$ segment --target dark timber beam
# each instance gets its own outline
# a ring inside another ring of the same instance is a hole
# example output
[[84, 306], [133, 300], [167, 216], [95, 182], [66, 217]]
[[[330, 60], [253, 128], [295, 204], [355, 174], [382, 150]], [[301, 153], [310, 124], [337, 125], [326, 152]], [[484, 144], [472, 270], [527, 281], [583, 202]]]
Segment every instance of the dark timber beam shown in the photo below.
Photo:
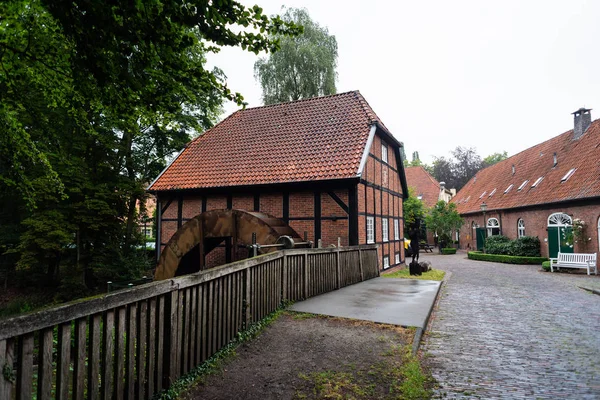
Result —
[[314, 240], [316, 244], [320, 238], [321, 239], [321, 191], [315, 191], [314, 194]]
[[350, 214], [348, 205], [347, 205], [332, 191], [327, 191], [328, 195], [348, 214]]
[[348, 189], [348, 200], [349, 204], [348, 208], [349, 220], [348, 224], [349, 232], [349, 245], [352, 246], [359, 244], [358, 214], [358, 185], [354, 185]]

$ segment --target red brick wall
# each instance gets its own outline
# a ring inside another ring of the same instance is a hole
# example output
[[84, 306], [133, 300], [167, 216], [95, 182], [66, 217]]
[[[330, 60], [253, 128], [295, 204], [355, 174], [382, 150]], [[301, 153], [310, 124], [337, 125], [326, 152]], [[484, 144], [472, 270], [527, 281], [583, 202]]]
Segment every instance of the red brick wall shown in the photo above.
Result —
[[[595, 205], [573, 206], [558, 207], [554, 208], [542, 207], [539, 209], [532, 209], [496, 212], [486, 212], [486, 219], [493, 218], [497, 218], [501, 224], [501, 228], [502, 234], [512, 239], [518, 238], [517, 224], [519, 219], [523, 219], [525, 226], [525, 235], [539, 237], [541, 244], [541, 255], [548, 258], [548, 241], [547, 223], [550, 215], [556, 213], [565, 213], [571, 216], [573, 219], [578, 218], [582, 220], [586, 223], [585, 231], [587, 238], [592, 239], [585, 244], [577, 243], [575, 248], [575, 252], [600, 252], [598, 238], [598, 219], [600, 216], [600, 204]], [[476, 241], [471, 226], [472, 220], [483, 228], [484, 226], [482, 213], [474, 216], [470, 215], [464, 216], [465, 222], [461, 230], [461, 248], [465, 248], [476, 249]], [[470, 237], [467, 241], [467, 235]]]

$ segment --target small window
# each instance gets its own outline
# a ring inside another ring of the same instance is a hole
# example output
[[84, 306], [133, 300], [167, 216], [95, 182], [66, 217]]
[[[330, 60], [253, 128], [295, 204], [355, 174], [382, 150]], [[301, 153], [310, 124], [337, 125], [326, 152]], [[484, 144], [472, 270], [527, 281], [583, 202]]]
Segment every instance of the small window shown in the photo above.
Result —
[[399, 221], [398, 219], [394, 219], [394, 240], [398, 240], [400, 239], [399, 234]]
[[387, 218], [383, 218], [382, 221], [382, 239], [385, 243], [386, 242], [389, 240], [388, 233], [388, 220]]
[[399, 253], [395, 253], [395, 264], [400, 264], [400, 255]]
[[423, 196], [422, 194], [419, 194], [417, 197], [418, 200], [422, 200]]
[[509, 192], [513, 187], [515, 185], [511, 184], [510, 184], [504, 192], [505, 194]]
[[366, 227], [367, 239], [367, 243], [369, 244], [374, 243], [374, 217], [367, 217], [366, 221], [367, 225]]
[[389, 260], [389, 256], [385, 256], [383, 259], [383, 268], [386, 269], [390, 267]]
[[573, 168], [570, 170], [562, 177], [561, 182], [561, 183], [566, 181], [573, 175], [577, 168]]
[[519, 187], [517, 190], [520, 191], [522, 190], [529, 181], [530, 180], [525, 180]]
[[468, 202], [470, 200], [470, 196], [468, 196], [465, 201], [466, 202]]
[[537, 186], [543, 179], [543, 177], [539, 177], [532, 185], [531, 187], [533, 188]]
[[518, 238], [525, 236], [525, 225], [523, 219], [519, 219], [518, 222]]
[[495, 187], [491, 193], [490, 193], [488, 197], [490, 197], [494, 195], [496, 193], [497, 189]]
[[485, 191], [480, 195], [479, 199], [481, 199], [486, 195], [487, 191]]
[[388, 163], [388, 149], [387, 145], [383, 144], [382, 145], [381, 149], [382, 153], [382, 161], [386, 163]]

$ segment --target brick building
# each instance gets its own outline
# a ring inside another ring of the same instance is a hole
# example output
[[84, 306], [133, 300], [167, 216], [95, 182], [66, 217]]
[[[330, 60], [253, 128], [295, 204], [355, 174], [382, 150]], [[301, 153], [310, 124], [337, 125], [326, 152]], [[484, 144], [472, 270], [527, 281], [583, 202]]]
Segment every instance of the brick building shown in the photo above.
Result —
[[[181, 225], [198, 214], [208, 210], [231, 209], [263, 212], [283, 220], [299, 234], [315, 242], [321, 239], [324, 246], [336, 243], [339, 236], [343, 246], [379, 242], [381, 268], [404, 263], [402, 202], [407, 193], [406, 182], [400, 152], [401, 143], [394, 138], [358, 91], [242, 110], [236, 112], [191, 142], [147, 189], [157, 196], [158, 222], [157, 248], [158, 254]], [[206, 255], [206, 267], [231, 261], [230, 243], [226, 242]]]
[[[507, 159], [478, 172], [452, 200], [465, 220], [465, 224], [461, 230], [461, 247], [473, 249], [481, 246], [483, 235], [501, 234], [513, 239], [522, 236], [537, 236], [541, 242], [541, 252], [543, 256], [555, 257], [558, 252], [599, 252], [600, 228], [600, 120], [591, 121], [590, 110], [580, 109], [574, 113], [574, 129], [525, 150]], [[584, 221], [585, 239], [573, 244], [572, 226], [575, 219]], [[484, 202], [487, 207], [485, 222], [481, 206]]]
[[[448, 203], [456, 193], [456, 189], [447, 189], [444, 183], [439, 182], [421, 166], [415, 166], [411, 167], [406, 167], [405, 170], [407, 182], [407, 186], [414, 191], [414, 195], [423, 202], [423, 205], [427, 208], [432, 208], [437, 202], [441, 200]], [[429, 243], [434, 243], [434, 231], [426, 230], [426, 238], [423, 239]]]

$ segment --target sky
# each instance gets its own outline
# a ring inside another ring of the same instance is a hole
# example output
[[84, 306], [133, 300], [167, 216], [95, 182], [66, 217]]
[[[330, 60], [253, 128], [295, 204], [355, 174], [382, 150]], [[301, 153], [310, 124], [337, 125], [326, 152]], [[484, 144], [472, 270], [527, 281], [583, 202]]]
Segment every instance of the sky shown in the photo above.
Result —
[[[456, 146], [474, 147], [481, 157], [506, 150], [509, 156], [573, 128], [573, 112], [581, 107], [592, 108], [592, 120], [600, 112], [600, 1], [568, 0], [519, 0], [488, 1], [476, 0], [402, 1], [272, 0], [242, 1], [243, 5], [260, 5], [267, 14], [282, 14], [281, 6], [306, 8], [313, 19], [336, 37], [338, 44], [337, 93], [359, 90], [386, 126], [404, 146], [408, 159], [415, 150], [423, 162], [431, 163], [434, 157], [448, 157]], [[208, 66], [218, 66], [226, 73], [228, 87], [233, 91], [242, 93], [249, 107], [262, 106], [260, 85], [254, 79], [253, 64], [260, 57], [239, 48], [225, 48], [219, 53], [208, 57]], [[223, 118], [239, 108], [234, 103], [227, 103]]]

